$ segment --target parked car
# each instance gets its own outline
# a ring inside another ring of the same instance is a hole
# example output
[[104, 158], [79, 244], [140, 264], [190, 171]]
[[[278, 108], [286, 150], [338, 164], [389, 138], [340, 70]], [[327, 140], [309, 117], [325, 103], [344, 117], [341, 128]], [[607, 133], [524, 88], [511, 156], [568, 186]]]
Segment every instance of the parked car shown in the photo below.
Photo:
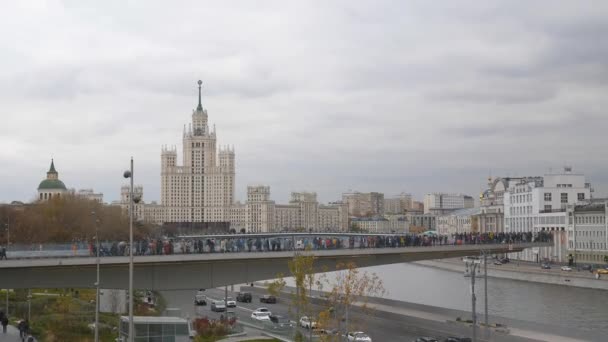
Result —
[[497, 260], [492, 263], [495, 265], [503, 265], [503, 263], [501, 261]]
[[260, 302], [265, 303], [267, 303], [276, 304], [277, 300], [275, 296], [269, 295], [264, 295], [260, 297]]
[[366, 334], [362, 332], [349, 332], [347, 335], [347, 340], [350, 342], [372, 342], [372, 339]]
[[236, 303], [232, 297], [227, 297], [226, 300], [226, 306], [229, 308], [234, 308], [236, 307]]
[[507, 263], [511, 262], [510, 261], [510, 259], [506, 257], [504, 258], [499, 259], [500, 262], [504, 264]]
[[200, 291], [196, 293], [195, 297], [194, 304], [198, 306], [199, 305], [207, 305], [207, 300], [206, 295], [202, 294]]
[[217, 312], [221, 312], [226, 311], [226, 307], [224, 301], [213, 301], [211, 305], [211, 311]]
[[302, 316], [304, 317], [301, 317], [299, 323], [302, 328], [311, 329], [311, 328], [314, 329], [317, 327], [317, 322], [313, 321], [306, 316]]
[[471, 342], [472, 340], [471, 338], [463, 337], [449, 337], [445, 339], [444, 342]]
[[561, 269], [563, 271], [568, 271], [568, 272], [572, 270], [572, 268], [568, 266], [562, 266]]
[[438, 340], [432, 337], [420, 337], [413, 341], [416, 342], [439, 342]]
[[239, 292], [237, 295], [236, 300], [239, 302], [246, 302], [251, 303], [252, 301], [252, 297], [251, 293], [247, 292]]
[[545, 263], [541, 264], [541, 269], [551, 269], [551, 266], [548, 264]]
[[590, 265], [584, 265], [580, 268], [583, 270], [591, 271], [592, 270], [592, 266]]
[[258, 321], [270, 321], [270, 317], [269, 319], [270, 314], [267, 312], [261, 312], [255, 311], [251, 313], [251, 318]]

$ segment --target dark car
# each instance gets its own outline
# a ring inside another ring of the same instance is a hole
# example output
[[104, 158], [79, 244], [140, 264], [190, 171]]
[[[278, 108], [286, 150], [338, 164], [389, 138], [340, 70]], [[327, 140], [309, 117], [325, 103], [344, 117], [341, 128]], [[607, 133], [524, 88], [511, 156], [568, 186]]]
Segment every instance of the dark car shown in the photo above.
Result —
[[583, 270], [591, 271], [592, 270], [592, 266], [590, 265], [584, 265], [580, 268]]
[[275, 304], [277, 301], [276, 297], [271, 295], [264, 295], [260, 297], [260, 302], [265, 303]]
[[504, 264], [500, 261], [497, 260], [492, 264], [497, 265], [502, 265]]
[[439, 342], [438, 340], [432, 337], [419, 337], [413, 342]]
[[500, 261], [500, 262], [504, 264], [507, 263], [511, 262], [510, 261], [510, 259], [508, 258], [502, 258], [498, 260]]
[[542, 265], [541, 263], [541, 268], [544, 269], [551, 269], [550, 265], [548, 264], [543, 263]]
[[291, 326], [293, 325], [291, 321], [286, 317], [278, 315], [273, 315], [272, 313], [269, 317], [271, 322], [282, 326]]
[[449, 337], [445, 339], [444, 342], [471, 342], [472, 340], [471, 338], [467, 338], [453, 337]]
[[251, 303], [252, 301], [252, 297], [251, 293], [247, 292], [239, 292], [237, 295], [236, 300], [239, 302], [246, 302]]

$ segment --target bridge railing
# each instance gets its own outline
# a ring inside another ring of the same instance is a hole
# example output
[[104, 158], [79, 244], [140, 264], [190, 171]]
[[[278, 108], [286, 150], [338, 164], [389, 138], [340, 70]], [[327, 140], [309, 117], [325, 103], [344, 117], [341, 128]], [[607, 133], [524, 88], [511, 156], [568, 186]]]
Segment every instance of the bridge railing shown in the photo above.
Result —
[[[156, 255], [219, 253], [292, 251], [297, 250], [322, 250], [411, 247], [423, 247], [449, 245], [508, 244], [538, 242], [552, 242], [552, 234], [540, 232], [538, 233], [501, 233], [494, 236], [486, 234], [455, 234], [450, 236], [431, 234], [374, 234], [352, 233], [295, 233], [204, 235], [191, 235], [166, 238], [140, 240], [134, 242], [134, 256]], [[57, 244], [19, 244], [11, 245], [6, 252], [6, 258], [15, 259], [84, 257], [96, 257], [97, 249], [94, 241]], [[100, 257], [123, 256], [129, 255], [129, 244], [124, 241], [100, 241]], [[0, 260], [4, 258], [0, 247]]]

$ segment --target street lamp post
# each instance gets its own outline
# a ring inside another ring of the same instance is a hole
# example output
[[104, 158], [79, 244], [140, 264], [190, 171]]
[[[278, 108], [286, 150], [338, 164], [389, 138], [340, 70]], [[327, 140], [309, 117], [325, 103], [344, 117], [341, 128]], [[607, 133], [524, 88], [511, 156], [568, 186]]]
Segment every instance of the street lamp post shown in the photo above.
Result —
[[31, 321], [31, 301], [32, 297], [31, 293], [31, 289], [28, 289], [28, 294], [27, 298], [28, 302], [28, 321]]
[[123, 175], [125, 179], [126, 178], [130, 178], [129, 205], [129, 288], [128, 292], [129, 300], [129, 342], [133, 342], [134, 340], [133, 306], [133, 238], [133, 209], [134, 211], [133, 205], [134, 201], [133, 194], [133, 183], [134, 172], [133, 159], [131, 156], [130, 165], [130, 170], [125, 171]]
[[99, 252], [100, 246], [98, 234], [98, 226], [97, 221], [95, 217], [96, 214], [93, 210], [92, 215], [94, 220], [95, 230], [96, 252], [96, 280], [95, 284], [96, 288], [96, 300], [95, 317], [94, 340], [95, 342], [99, 342], [99, 313], [100, 307], [99, 303], [100, 297], [100, 263]]
[[475, 342], [477, 341], [477, 325], [476, 306], [475, 283], [476, 269], [480, 261], [475, 259], [471, 260], [467, 259], [466, 262], [470, 272], [471, 282], [471, 289], [472, 311], [472, 319], [473, 323], [472, 326], [473, 330], [472, 337], [473, 335], [472, 341]]
[[[8, 254], [10, 243], [10, 216], [7, 216], [6, 231], [7, 229], [7, 239], [6, 254]], [[6, 289], [6, 310], [5, 312], [7, 317], [9, 314], [9, 289]]]

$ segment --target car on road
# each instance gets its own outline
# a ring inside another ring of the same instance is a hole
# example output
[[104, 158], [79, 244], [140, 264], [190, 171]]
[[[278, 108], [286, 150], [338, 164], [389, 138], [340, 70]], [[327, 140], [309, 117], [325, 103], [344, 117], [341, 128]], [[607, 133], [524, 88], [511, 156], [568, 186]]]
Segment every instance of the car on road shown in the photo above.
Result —
[[592, 266], [587, 264], [585, 265], [584, 265], [580, 268], [583, 270], [591, 271], [592, 270]]
[[501, 261], [497, 260], [492, 263], [495, 265], [503, 265], [503, 263]]
[[472, 342], [472, 340], [471, 338], [463, 337], [449, 337], [445, 339], [444, 342]]
[[568, 272], [572, 270], [572, 268], [568, 266], [562, 266], [561, 269], [563, 271], [568, 271]]
[[199, 291], [198, 291], [195, 296], [194, 304], [198, 306], [201, 305], [207, 305], [207, 300], [206, 295], [203, 294]]
[[213, 301], [211, 305], [211, 311], [217, 312], [221, 312], [226, 311], [226, 307], [224, 301]]
[[549, 264], [545, 263], [544, 263], [542, 264], [541, 265], [541, 269], [551, 269], [551, 266]]
[[608, 274], [608, 269], [605, 269], [599, 268], [594, 272], [597, 274]]
[[237, 295], [236, 300], [239, 302], [246, 302], [251, 303], [252, 301], [252, 297], [251, 293], [247, 292], [239, 292]]
[[272, 314], [270, 310], [269, 309], [264, 307], [260, 307], [253, 311], [255, 312], [257, 312], [268, 313], [266, 314], [271, 315]]
[[510, 259], [505, 257], [506, 258], [500, 258], [499, 261], [504, 264], [507, 263], [511, 262], [510, 261]]
[[347, 340], [350, 342], [372, 342], [372, 339], [368, 335], [363, 332], [349, 332], [347, 335]]
[[271, 321], [269, 316], [271, 315], [267, 312], [263, 312], [255, 311], [251, 313], [251, 318], [258, 321]]
[[272, 324], [271, 328], [276, 329], [290, 328], [294, 326], [294, 322], [293, 322], [288, 318], [284, 316], [276, 315], [269, 315], [269, 319]]
[[236, 301], [231, 297], [226, 297], [226, 306], [229, 308], [235, 308], [236, 306]]
[[277, 300], [275, 296], [269, 295], [264, 295], [260, 297], [260, 302], [263, 303], [276, 304]]
[[413, 341], [416, 342], [439, 342], [438, 339], [431, 337], [420, 337]]
[[316, 329], [318, 323], [310, 319], [306, 316], [302, 316], [300, 319], [299, 324], [302, 328], [309, 329]]

